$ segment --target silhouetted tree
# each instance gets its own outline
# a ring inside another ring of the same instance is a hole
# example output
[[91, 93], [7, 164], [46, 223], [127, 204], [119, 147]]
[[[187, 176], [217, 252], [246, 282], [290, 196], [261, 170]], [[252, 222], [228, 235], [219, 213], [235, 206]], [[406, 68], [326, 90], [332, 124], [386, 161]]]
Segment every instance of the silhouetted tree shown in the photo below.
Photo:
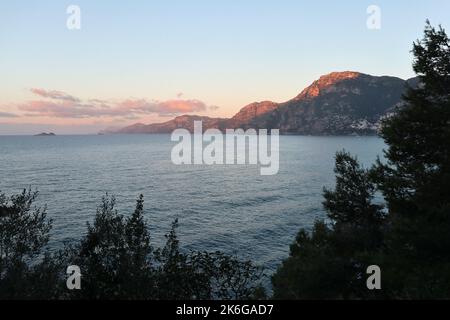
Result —
[[[260, 299], [265, 297], [265, 293], [260, 283], [261, 269], [255, 266], [249, 261], [243, 261], [219, 252], [212, 253], [195, 251], [185, 253], [181, 250], [176, 232], [178, 221], [173, 223], [164, 248], [154, 249], [150, 242], [149, 228], [144, 218], [144, 201], [142, 195], [138, 198], [134, 212], [128, 217], [119, 214], [115, 208], [115, 198], [106, 195], [97, 210], [93, 223], [87, 225], [87, 232], [78, 243], [66, 244], [64, 248], [53, 253], [43, 250], [49, 239], [51, 221], [47, 221], [45, 211], [38, 208], [31, 210], [37, 194], [26, 190], [22, 194], [8, 198], [0, 192], [0, 298], [11, 299], [156, 299]], [[72, 265], [79, 266], [82, 274], [81, 290], [68, 290], [66, 286], [66, 268]]]
[[[404, 98], [405, 103], [397, 112], [383, 123], [381, 134], [388, 146], [385, 163], [379, 159], [370, 171], [362, 170], [356, 159], [345, 153], [338, 153], [336, 160], [336, 187], [334, 191], [325, 190], [325, 208], [328, 212], [330, 223], [317, 223], [311, 234], [302, 229], [291, 249], [290, 257], [285, 260], [272, 279], [276, 298], [450, 298], [450, 67], [450, 44], [448, 36], [442, 28], [436, 29], [427, 22], [424, 39], [414, 43], [414, 69], [419, 78], [419, 86], [409, 89]], [[382, 268], [383, 290], [370, 292], [365, 286], [365, 268], [372, 263]], [[378, 191], [384, 197], [385, 207], [375, 204], [373, 199]]]
[[367, 170], [361, 168], [357, 160], [344, 151], [336, 155], [336, 187], [334, 191], [324, 189], [324, 206], [328, 213], [329, 223], [317, 222], [314, 227], [311, 234], [305, 230], [300, 231], [295, 242], [291, 247], [289, 258], [285, 260], [273, 277], [274, 294], [275, 298], [292, 299], [338, 299], [359, 297], [365, 286], [365, 280], [362, 276], [373, 257], [370, 253], [380, 249], [382, 245], [382, 230], [384, 219], [384, 214], [381, 206], [373, 203], [375, 187], [369, 180], [369, 174]]
[[250, 261], [243, 261], [220, 252], [210, 252], [194, 251], [187, 253], [181, 253], [176, 233], [179, 221], [175, 221], [170, 232], [166, 235], [167, 241], [165, 246], [155, 252], [155, 261], [160, 265], [157, 269], [158, 293], [158, 298], [165, 299], [217, 299], [221, 300], [260, 299], [265, 297], [265, 291], [261, 285], [262, 269], [256, 266]]
[[97, 209], [97, 213], [92, 225], [88, 223], [87, 233], [80, 243], [69, 250], [69, 264], [77, 265], [81, 268], [82, 278], [82, 291], [73, 291], [74, 297], [86, 299], [143, 299], [150, 295], [151, 286], [151, 263], [149, 257], [152, 251], [147, 226], [143, 219], [143, 195], [137, 201], [135, 212], [126, 219], [115, 210], [115, 197], [103, 197], [101, 206]]
[[390, 148], [384, 153], [388, 163], [378, 161], [373, 171], [373, 178], [384, 195], [389, 209], [391, 228], [387, 236], [389, 257], [385, 261], [395, 261], [397, 265], [393, 266], [392, 277], [386, 278], [391, 282], [392, 294], [404, 297], [430, 298], [443, 297], [450, 298], [450, 115], [450, 41], [445, 31], [440, 26], [437, 30], [427, 22], [424, 38], [414, 44], [413, 52], [415, 57], [413, 67], [419, 78], [421, 84], [416, 88], [410, 88], [405, 97], [405, 105], [396, 115], [385, 122], [381, 134]]
[[[49, 239], [49, 234], [51, 227], [51, 220], [46, 220], [46, 212], [45, 208], [32, 207], [38, 193], [30, 190], [24, 190], [21, 194], [15, 195], [9, 198], [0, 192], [0, 298], [4, 299], [27, 298], [39, 297], [39, 286], [43, 285], [37, 275], [40, 266], [39, 259], [43, 253], [43, 249]], [[29, 286], [30, 281], [36, 283], [36, 286]]]

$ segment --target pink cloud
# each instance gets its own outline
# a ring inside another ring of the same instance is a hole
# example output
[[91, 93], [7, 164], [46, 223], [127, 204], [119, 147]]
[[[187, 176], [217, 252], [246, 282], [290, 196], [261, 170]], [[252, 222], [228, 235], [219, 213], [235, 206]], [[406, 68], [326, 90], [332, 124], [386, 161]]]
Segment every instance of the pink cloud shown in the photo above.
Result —
[[98, 99], [90, 99], [85, 101], [65, 93], [57, 91], [50, 91], [42, 89], [31, 89], [32, 92], [38, 96], [47, 98], [49, 100], [38, 100], [30, 101], [17, 105], [18, 109], [27, 113], [26, 116], [39, 117], [72, 118], [120, 117], [127, 119], [134, 119], [143, 115], [156, 114], [160, 116], [169, 116], [187, 113], [206, 111], [209, 107], [203, 102], [195, 99], [187, 100], [178, 99], [165, 101], [150, 100], [144, 99], [129, 99], [118, 102], [114, 102]]
[[187, 113], [197, 111], [203, 111], [207, 109], [207, 106], [202, 102], [198, 100], [171, 100], [163, 102], [156, 103], [157, 109], [161, 110], [159, 112], [163, 111], [166, 113]]
[[117, 108], [120, 109], [127, 110], [140, 113], [157, 113], [162, 115], [169, 114], [174, 114], [194, 112], [203, 111], [207, 109], [206, 104], [198, 100], [171, 100], [162, 102], [160, 101], [148, 101], [144, 99], [134, 100], [129, 99], [122, 102], [117, 105]]

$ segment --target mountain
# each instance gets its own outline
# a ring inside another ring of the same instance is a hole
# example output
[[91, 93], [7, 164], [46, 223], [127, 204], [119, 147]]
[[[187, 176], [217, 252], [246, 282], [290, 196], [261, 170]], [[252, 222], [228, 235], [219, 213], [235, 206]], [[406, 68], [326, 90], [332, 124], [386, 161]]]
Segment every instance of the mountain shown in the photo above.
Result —
[[206, 116], [184, 115], [175, 118], [175, 119], [162, 123], [145, 125], [146, 124], [135, 124], [116, 131], [113, 133], [139, 134], [143, 134], [172, 133], [176, 129], [180, 128], [184, 128], [193, 133], [194, 127], [194, 121], [203, 121], [203, 128], [207, 129], [214, 128], [221, 129], [227, 126], [225, 124], [227, 119], [204, 117]]
[[335, 72], [323, 76], [301, 92], [298, 96], [284, 103], [277, 103], [269, 101], [257, 102], [246, 106], [230, 119], [225, 119], [196, 116], [181, 116], [164, 123], [147, 125], [143, 124], [137, 124], [115, 131], [115, 133], [169, 133], [178, 128], [185, 128], [192, 131], [194, 121], [203, 120], [203, 129], [215, 128], [223, 130], [240, 128], [245, 129], [253, 128], [258, 129], [279, 129], [282, 134], [316, 135], [347, 135], [354, 134], [365, 135], [376, 134], [380, 125], [380, 120], [392, 114], [396, 109], [402, 105], [402, 96], [408, 86], [417, 86], [419, 82], [417, 78], [406, 80], [394, 77], [384, 76], [378, 77], [356, 72]]
[[234, 116], [226, 122], [227, 128], [242, 128], [247, 127], [248, 124], [252, 122], [253, 119], [256, 119], [274, 111], [279, 107], [279, 104], [274, 102], [268, 101], [262, 102], [256, 102], [246, 106], [243, 108]]
[[300, 93], [296, 98], [281, 104], [273, 111], [249, 120], [247, 127], [273, 129], [277, 128], [284, 134], [327, 135], [372, 134], [377, 132], [382, 118], [387, 116], [402, 104], [402, 96], [406, 89], [407, 82], [401, 79], [393, 77], [376, 77], [354, 72], [343, 72], [339, 73], [332, 73], [322, 77]]

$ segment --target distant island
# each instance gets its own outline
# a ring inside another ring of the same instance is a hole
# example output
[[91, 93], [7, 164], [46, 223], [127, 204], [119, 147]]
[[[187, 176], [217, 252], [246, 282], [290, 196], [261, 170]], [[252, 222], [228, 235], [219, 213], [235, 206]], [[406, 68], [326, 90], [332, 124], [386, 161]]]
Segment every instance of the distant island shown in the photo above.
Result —
[[34, 136], [56, 136], [56, 134], [51, 132], [47, 133], [43, 132], [44, 133], [37, 134]]

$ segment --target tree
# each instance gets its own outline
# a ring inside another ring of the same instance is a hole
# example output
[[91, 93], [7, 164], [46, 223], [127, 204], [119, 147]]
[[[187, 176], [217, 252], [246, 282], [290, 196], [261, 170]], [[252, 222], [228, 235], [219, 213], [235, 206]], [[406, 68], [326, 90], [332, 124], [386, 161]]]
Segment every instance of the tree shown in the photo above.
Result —
[[325, 188], [324, 195], [325, 200], [323, 204], [328, 213], [328, 217], [334, 222], [333, 229], [337, 235], [339, 233], [338, 241], [345, 241], [341, 244], [337, 243], [335, 244], [350, 253], [359, 250], [373, 250], [379, 248], [382, 244], [382, 228], [385, 221], [385, 215], [382, 205], [374, 203], [374, 197], [376, 190], [374, 183], [370, 180], [369, 170], [362, 168], [357, 159], [344, 151], [337, 153], [335, 161], [336, 185], [335, 190], [331, 191]]
[[232, 256], [227, 255], [221, 252], [213, 252], [193, 251], [185, 254], [180, 251], [176, 230], [178, 226], [177, 219], [172, 225], [171, 231], [166, 235], [167, 241], [165, 246], [155, 252], [155, 260], [159, 266], [156, 277], [159, 290], [158, 299], [177, 299], [226, 300], [259, 299], [266, 298], [266, 293], [260, 282], [262, 275], [262, 269], [256, 266], [250, 261], [242, 261]]
[[[118, 213], [115, 207], [115, 198], [106, 195], [98, 208], [92, 224], [87, 223], [87, 232], [78, 242], [66, 244], [64, 248], [52, 253], [46, 250], [52, 220], [47, 220], [45, 208], [32, 208], [37, 196], [37, 192], [25, 191], [21, 194], [8, 198], [0, 192], [0, 299], [100, 299], [107, 300], [118, 299], [122, 300], [141, 299], [233, 299], [266, 298], [260, 282], [262, 270], [249, 261], [243, 261], [220, 252], [211, 253], [199, 251], [182, 252], [176, 232], [178, 221], [173, 222], [170, 232], [166, 235], [167, 241], [163, 248], [154, 249], [150, 242], [149, 229], [144, 217], [144, 200], [142, 194], [137, 200], [134, 212], [126, 217]], [[73, 265], [80, 266], [82, 275], [81, 290], [68, 290], [66, 286], [67, 267]]]
[[[418, 75], [419, 85], [409, 89], [404, 97], [404, 103], [394, 116], [384, 121], [381, 134], [389, 148], [385, 152], [385, 160], [378, 159], [370, 170], [362, 169], [356, 159], [345, 153], [338, 153], [336, 160], [336, 187], [334, 191], [324, 190], [325, 206], [330, 223], [317, 223], [311, 234], [304, 230], [300, 231], [296, 241], [291, 247], [290, 257], [286, 259], [273, 278], [275, 297], [292, 298], [450, 298], [450, 168], [450, 41], [444, 29], [432, 27], [428, 21], [423, 39], [414, 43], [413, 50], [414, 57], [413, 68]], [[368, 292], [363, 283], [365, 267], [372, 264], [380, 265], [383, 275], [383, 291]], [[380, 192], [385, 201], [385, 208], [374, 203], [374, 196]]]
[[127, 218], [118, 213], [115, 207], [115, 198], [107, 196], [102, 199], [102, 205], [98, 208], [93, 224], [88, 224], [88, 232], [78, 245], [67, 248], [67, 254], [60, 254], [66, 265], [74, 264], [80, 266], [82, 275], [82, 290], [62, 293], [62, 297], [80, 299], [149, 299], [177, 300], [214, 299], [244, 299], [252, 297], [265, 297], [261, 292], [259, 268], [248, 262], [220, 253], [211, 253], [196, 251], [186, 253], [182, 251], [176, 232], [178, 220], [173, 222], [171, 230], [166, 236], [166, 244], [161, 248], [155, 249], [151, 246], [147, 223], [144, 218], [143, 195], [138, 198], [134, 213]]
[[388, 235], [388, 253], [393, 261], [403, 260], [399, 267], [403, 268], [393, 273], [404, 280], [395, 280], [394, 290], [407, 297], [450, 297], [450, 143], [450, 42], [445, 30], [440, 27], [436, 29], [427, 22], [424, 38], [413, 45], [414, 60], [413, 67], [419, 78], [421, 84], [416, 88], [410, 88], [404, 98], [405, 104], [396, 115], [385, 122], [381, 134], [389, 147], [385, 154], [388, 163], [383, 163], [379, 160], [373, 170], [373, 178], [384, 195], [389, 209], [391, 228]]
[[68, 249], [67, 265], [80, 265], [82, 276], [82, 290], [72, 292], [73, 297], [87, 299], [144, 299], [151, 295], [152, 284], [152, 276], [151, 263], [149, 257], [152, 251], [148, 229], [143, 217], [144, 212], [143, 205], [144, 201], [142, 195], [137, 199], [135, 211], [127, 218], [119, 214], [115, 208], [115, 198], [107, 195], [102, 198], [102, 205], [98, 208], [93, 224], [87, 224], [87, 233], [80, 243]]
[[[0, 192], [0, 298], [5, 299], [28, 298], [34, 298], [39, 297], [38, 289], [42, 284], [39, 280], [36, 270], [40, 268], [39, 259], [43, 249], [49, 239], [49, 234], [52, 224], [51, 220], [46, 220], [46, 209], [42, 208], [32, 207], [35, 201], [38, 193], [30, 190], [25, 190], [20, 194], [16, 195], [9, 198]], [[30, 286], [30, 282], [36, 283], [36, 286]]]
[[382, 247], [382, 231], [385, 217], [381, 206], [373, 203], [375, 188], [369, 179], [369, 172], [361, 167], [356, 159], [345, 152], [341, 152], [336, 155], [336, 186], [334, 191], [324, 189], [324, 206], [328, 213], [329, 223], [322, 221], [316, 222], [311, 234], [306, 230], [302, 229], [291, 247], [289, 258], [285, 260], [273, 277], [274, 297], [286, 299], [335, 299], [352, 298], [360, 296], [365, 286], [365, 281], [361, 276], [374, 257], [374, 253]]

